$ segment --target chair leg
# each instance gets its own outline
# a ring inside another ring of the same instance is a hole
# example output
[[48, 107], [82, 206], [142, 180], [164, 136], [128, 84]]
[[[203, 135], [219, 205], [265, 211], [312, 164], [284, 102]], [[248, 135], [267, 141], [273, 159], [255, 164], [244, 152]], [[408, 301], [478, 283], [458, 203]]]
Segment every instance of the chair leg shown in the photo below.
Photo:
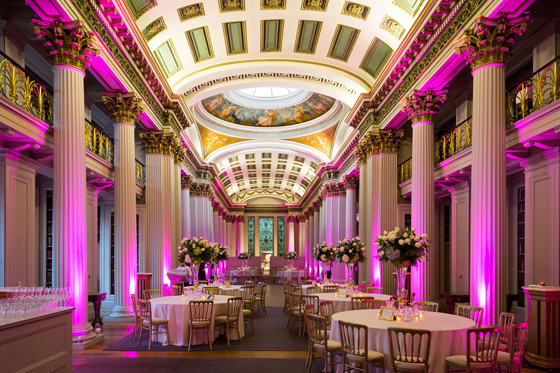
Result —
[[250, 317], [251, 325], [252, 334], [253, 336], [255, 332], [254, 327], [253, 319], [253, 315], [252, 313]]
[[210, 334], [212, 333], [213, 335], [213, 330], [210, 329], [210, 327], [208, 327], [208, 339], [210, 347], [210, 350], [212, 350], [212, 338], [214, 336]]
[[166, 340], [169, 347], [170, 343], [169, 330], [169, 327], [167, 323], [166, 325], [166, 336], [167, 340]]
[[229, 314], [226, 319], [226, 334], [228, 345], [229, 346], [230, 346], [230, 342], [229, 329]]
[[134, 321], [134, 328], [133, 337], [133, 341], [135, 340], [137, 328], [137, 323], [138, 325], [136, 318]]
[[328, 366], [329, 356], [329, 352], [327, 351], [325, 351], [325, 365], [324, 372], [327, 373], [328, 373]]
[[314, 353], [312, 348], [311, 347], [310, 355], [310, 359], [307, 373], [310, 373], [314, 358]]
[[191, 324], [189, 327], [189, 338], [188, 351], [190, 351], [192, 338], [193, 334], [193, 328]]
[[150, 330], [149, 337], [149, 350], [151, 350], [151, 345], [153, 333], [153, 327], [151, 323], [149, 325]]
[[138, 347], [140, 344], [143, 331], [143, 326], [141, 323], [140, 329], [140, 333], [137, 345]]

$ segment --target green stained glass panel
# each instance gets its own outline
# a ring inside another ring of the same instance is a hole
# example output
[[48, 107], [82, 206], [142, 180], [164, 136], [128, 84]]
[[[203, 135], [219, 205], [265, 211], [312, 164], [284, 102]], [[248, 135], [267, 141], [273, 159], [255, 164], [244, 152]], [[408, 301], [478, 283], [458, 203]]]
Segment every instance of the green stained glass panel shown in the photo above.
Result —
[[248, 217], [248, 252], [252, 255], [256, 254], [255, 253], [255, 219], [254, 217], [250, 217], [249, 219]]
[[284, 252], [285, 244], [285, 218], [278, 218], [278, 256], [283, 256]]
[[273, 218], [259, 218], [259, 247], [261, 253], [272, 253], [274, 244], [273, 240], [274, 232], [273, 224], [274, 220]]

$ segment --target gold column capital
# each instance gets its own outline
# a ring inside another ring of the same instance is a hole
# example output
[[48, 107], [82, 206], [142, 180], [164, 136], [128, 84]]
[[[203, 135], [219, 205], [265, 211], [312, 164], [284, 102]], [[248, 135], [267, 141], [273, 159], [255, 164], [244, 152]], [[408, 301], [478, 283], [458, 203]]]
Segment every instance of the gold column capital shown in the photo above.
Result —
[[372, 148], [376, 149], [375, 150], [375, 154], [386, 153], [398, 153], [399, 147], [401, 140], [405, 133], [401, 131], [394, 131], [390, 129], [388, 130], [379, 130], [375, 132], [370, 132], [370, 140], [373, 144]]
[[433, 118], [440, 108], [439, 104], [443, 104], [447, 98], [447, 90], [442, 90], [438, 91], [431, 89], [425, 90], [427, 91], [413, 90], [411, 93], [401, 104], [401, 110], [406, 113], [413, 124], [428, 121], [433, 121]]
[[482, 66], [494, 63], [503, 64], [510, 54], [511, 46], [515, 43], [514, 35], [520, 35], [527, 30], [527, 24], [530, 20], [529, 17], [521, 17], [508, 19], [504, 16], [497, 18], [491, 18], [480, 16], [476, 18], [474, 28], [465, 30], [463, 36], [454, 43], [455, 49], [455, 53], [463, 56], [473, 71]]
[[128, 93], [116, 92], [102, 92], [102, 100], [107, 106], [110, 113], [110, 116], [114, 123], [126, 123], [134, 125], [138, 116], [144, 112], [145, 106], [141, 99], [133, 92]]
[[359, 185], [359, 177], [354, 175], [345, 175], [344, 178], [344, 186], [346, 190], [357, 190], [357, 189]]
[[183, 175], [181, 178], [181, 190], [189, 190], [191, 186], [191, 177], [187, 175]]
[[93, 33], [85, 31], [84, 20], [79, 20], [68, 22], [62, 22], [59, 18], [55, 18], [52, 22], [33, 19], [34, 32], [39, 39], [44, 38], [44, 44], [47, 49], [47, 53], [53, 58], [53, 62], [55, 66], [65, 65], [74, 67], [84, 72], [91, 58], [98, 55], [100, 46], [94, 39]]
[[140, 133], [140, 138], [142, 139], [146, 153], [157, 153], [165, 155], [171, 155], [173, 146], [174, 137], [174, 133], [161, 131], [151, 131], [148, 133]]
[[179, 136], [175, 136], [173, 141], [172, 144], [172, 150], [174, 158], [176, 164], [181, 164], [186, 157], [186, 150], [184, 146], [183, 147], [183, 142]]

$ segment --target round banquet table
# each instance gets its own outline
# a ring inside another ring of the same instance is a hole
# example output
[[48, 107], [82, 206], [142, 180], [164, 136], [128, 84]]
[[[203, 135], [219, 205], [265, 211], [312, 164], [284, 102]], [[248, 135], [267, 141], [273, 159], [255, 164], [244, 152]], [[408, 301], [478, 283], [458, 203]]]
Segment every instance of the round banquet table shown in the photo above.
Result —
[[368, 326], [368, 348], [385, 354], [385, 364], [386, 372], [392, 372], [392, 364], [390, 354], [390, 348], [387, 329], [391, 327], [431, 330], [431, 343], [429, 361], [431, 372], [445, 372], [445, 358], [452, 355], [460, 355], [465, 354], [467, 339], [466, 330], [475, 326], [475, 322], [467, 318], [445, 313], [424, 312], [423, 320], [416, 322], [401, 322], [381, 320], [377, 317], [377, 310], [357, 310], [338, 313], [332, 316], [330, 335], [331, 340], [341, 341], [339, 321], [362, 324]]
[[[153, 317], [159, 317], [168, 320], [169, 336], [170, 341], [167, 341], [165, 333], [159, 335], [152, 340], [155, 342], [159, 342], [165, 345], [188, 346], [189, 336], [189, 327], [188, 322], [190, 318], [189, 300], [183, 300], [181, 296], [172, 296], [170, 297], [161, 297], [150, 300]], [[214, 300], [212, 320], [210, 328], [214, 328], [214, 320], [216, 316], [227, 315], [227, 300], [232, 297], [221, 295], [216, 295]], [[233, 328], [230, 329], [230, 339], [235, 340], [241, 339], [244, 335], [243, 312], [240, 312], [237, 329]], [[207, 344], [207, 332], [203, 331], [198, 331], [193, 334], [193, 338], [192, 345]], [[223, 334], [223, 330], [214, 329], [214, 340], [219, 334]]]
[[[332, 301], [333, 303], [334, 312], [337, 313], [347, 311], [352, 311], [351, 297], [336, 297], [334, 293], [318, 293], [313, 295], [319, 296], [319, 301]], [[390, 300], [391, 295], [379, 294], [372, 294], [364, 293], [363, 296], [386, 301]]]
[[286, 277], [287, 281], [297, 281], [299, 284], [301, 281], [301, 279], [305, 277], [305, 270], [295, 270], [279, 269], [278, 272], [278, 277], [282, 278]]
[[[234, 290], [241, 290], [241, 289], [243, 285], [232, 285], [228, 288], [227, 289], [224, 285], [221, 289], [221, 295], [223, 295], [232, 296]], [[194, 287], [192, 286], [185, 286], [184, 289], [194, 289]], [[213, 286], [211, 285], [207, 285], [211, 287]]]

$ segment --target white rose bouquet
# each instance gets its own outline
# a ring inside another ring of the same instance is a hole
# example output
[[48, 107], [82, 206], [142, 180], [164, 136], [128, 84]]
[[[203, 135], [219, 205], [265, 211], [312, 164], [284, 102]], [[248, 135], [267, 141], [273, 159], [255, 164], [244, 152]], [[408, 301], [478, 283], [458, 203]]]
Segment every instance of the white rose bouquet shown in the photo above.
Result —
[[390, 262], [397, 267], [406, 267], [409, 265], [416, 265], [419, 261], [426, 260], [427, 250], [429, 246], [427, 241], [426, 234], [417, 235], [415, 227], [411, 229], [407, 227], [403, 229], [397, 227], [391, 232], [384, 231], [382, 235], [378, 236], [375, 243], [379, 248], [377, 251], [381, 262]]
[[202, 262], [208, 263], [212, 261], [213, 251], [212, 244], [205, 240], [196, 238], [188, 239], [184, 238], [181, 243], [181, 247], [179, 247], [179, 261], [182, 263], [190, 263], [199, 264]]
[[247, 260], [251, 258], [251, 254], [247, 252], [241, 252], [240, 254], [239, 252], [238, 259], [244, 260]]
[[347, 238], [339, 242], [337, 246], [334, 250], [337, 260], [342, 263], [350, 263], [363, 262], [365, 259], [365, 245], [358, 236], [351, 239]]
[[218, 243], [215, 243], [213, 247], [213, 251], [212, 260], [215, 262], [226, 261], [228, 258], [228, 248]]
[[299, 256], [298, 255], [296, 252], [287, 252], [285, 253], [284, 254], [284, 258], [288, 260], [293, 260], [298, 259]]
[[334, 249], [331, 245], [327, 245], [324, 241], [322, 244], [318, 244], [315, 248], [314, 251], [314, 255], [316, 259], [320, 262], [325, 263], [334, 262], [336, 258], [335, 257], [334, 253], [335, 255]]

